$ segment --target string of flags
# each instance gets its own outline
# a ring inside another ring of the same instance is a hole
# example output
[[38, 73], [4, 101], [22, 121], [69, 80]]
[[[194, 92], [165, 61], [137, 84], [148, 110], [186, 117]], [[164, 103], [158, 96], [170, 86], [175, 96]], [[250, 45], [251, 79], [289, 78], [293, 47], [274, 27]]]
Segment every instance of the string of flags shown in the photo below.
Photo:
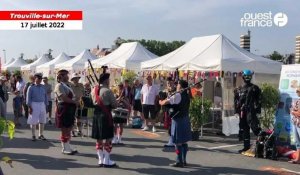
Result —
[[[206, 79], [212, 79], [217, 78], [215, 79], [226, 78], [235, 78], [239, 76], [239, 77], [243, 76], [241, 72], [221, 71], [191, 71], [181, 70], [178, 70], [174, 71], [144, 71], [138, 72], [138, 76], [144, 77], [148, 75], [151, 75], [152, 77], [161, 78], [173, 77], [174, 80], [179, 78], [179, 79], [184, 78], [188, 78], [201, 79], [199, 78]], [[109, 69], [109, 72], [115, 75], [118, 74], [122, 76], [124, 74], [130, 70], [122, 69]], [[69, 71], [70, 74], [75, 73], [77, 73], [81, 75], [87, 75], [92, 74], [92, 70], [90, 69], [85, 69], [87, 70], [77, 71]], [[95, 68], [96, 73], [98, 74], [102, 73], [102, 69], [100, 68]], [[57, 70], [53, 71], [49, 70], [49, 75], [53, 73], [54, 74], [56, 74]], [[28, 70], [29, 73], [34, 73], [35, 71]], [[25, 74], [25, 71], [22, 71], [22, 74]]]

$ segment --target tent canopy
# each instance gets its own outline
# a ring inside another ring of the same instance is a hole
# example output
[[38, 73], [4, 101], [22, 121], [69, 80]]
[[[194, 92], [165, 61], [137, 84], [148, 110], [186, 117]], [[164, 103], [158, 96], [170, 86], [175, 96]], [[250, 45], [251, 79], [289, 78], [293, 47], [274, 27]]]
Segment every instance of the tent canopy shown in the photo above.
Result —
[[63, 69], [61, 68], [71, 71], [82, 71], [84, 70], [85, 62], [87, 62], [89, 60], [94, 60], [98, 58], [92, 54], [88, 49], [86, 49], [83, 51], [78, 55], [72, 59], [62, 63], [56, 65], [55, 68], [56, 69]]
[[50, 61], [50, 60], [47, 55], [48, 54], [43, 54], [42, 56], [32, 63], [28, 64], [24, 66], [21, 66], [21, 70], [24, 71], [30, 71], [34, 72], [36, 71], [36, 67], [40, 65]]
[[49, 75], [54, 73], [54, 70], [55, 64], [63, 63], [64, 62], [70, 60], [70, 57], [66, 54], [63, 52], [60, 54], [55, 58], [49, 62], [47, 62], [43, 64], [36, 67], [38, 73], [39, 72], [43, 73], [44, 76], [49, 76]]
[[11, 63], [4, 66], [3, 69], [4, 70], [12, 71], [17, 70], [21, 70], [21, 66], [27, 65], [27, 63], [23, 58], [19, 57], [19, 58], [15, 60]]
[[110, 54], [94, 61], [92, 63], [95, 68], [99, 68], [102, 66], [107, 66], [110, 68], [117, 68], [133, 70], [137, 70], [137, 71], [141, 69], [140, 64], [141, 62], [154, 59], [155, 58], [157, 58], [157, 56], [149, 51], [145, 48], [138, 42], [132, 42], [128, 43], [123, 44], [117, 49]]
[[15, 60], [16, 59], [12, 58], [2, 66], [8, 65], [15, 61]]
[[253, 54], [241, 48], [235, 44], [222, 34], [216, 35], [192, 38], [189, 42], [172, 52], [156, 59], [146, 61], [142, 63], [142, 70], [175, 70], [177, 67], [180, 70], [187, 70], [210, 71], [214, 70], [219, 71], [234, 71], [238, 72], [244, 69], [250, 69], [257, 73], [270, 74], [280, 74], [281, 66], [282, 64], [278, 62]]

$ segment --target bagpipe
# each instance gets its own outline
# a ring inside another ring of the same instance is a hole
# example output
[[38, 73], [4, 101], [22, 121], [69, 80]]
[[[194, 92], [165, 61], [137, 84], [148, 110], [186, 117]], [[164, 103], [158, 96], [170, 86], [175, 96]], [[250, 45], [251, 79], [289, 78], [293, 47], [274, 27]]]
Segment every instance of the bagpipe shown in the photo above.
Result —
[[[92, 76], [88, 70], [88, 75], [86, 75], [86, 77], [92, 87], [94, 87], [99, 84], [99, 78], [97, 77], [95, 69], [94, 69], [92, 64], [89, 58], [88, 61], [88, 65], [89, 63], [88, 69], [91, 69], [92, 74]], [[102, 74], [106, 73], [106, 72], [108, 68], [108, 66], [101, 66], [102, 72]]]
[[[88, 69], [91, 69], [92, 75], [89, 70], [88, 72], [87, 70], [88, 74], [86, 76], [87, 79], [92, 88], [99, 84], [99, 79], [96, 74], [95, 70], [89, 58], [88, 61]], [[93, 108], [94, 106], [92, 99], [89, 97], [82, 97], [80, 102], [83, 107], [89, 108]], [[106, 73], [106, 70], [109, 68], [106, 66], [102, 66], [101, 69], [102, 69], [102, 73]]]
[[205, 79], [201, 79], [199, 82], [192, 84], [187, 87], [180, 90], [179, 92], [177, 91], [174, 92], [169, 95], [168, 94], [167, 92], [161, 91], [159, 93], [159, 100], [164, 100], [173, 96], [177, 93], [180, 93], [190, 89], [191, 88], [207, 80]]

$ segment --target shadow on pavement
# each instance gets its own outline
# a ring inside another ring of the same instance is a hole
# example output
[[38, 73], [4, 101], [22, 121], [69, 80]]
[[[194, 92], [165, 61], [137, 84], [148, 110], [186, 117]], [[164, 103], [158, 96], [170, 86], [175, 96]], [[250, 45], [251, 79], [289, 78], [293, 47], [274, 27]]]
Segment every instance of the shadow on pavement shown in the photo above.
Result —
[[5, 153], [4, 156], [9, 156], [14, 161], [19, 162], [30, 165], [31, 166], [36, 169], [40, 169], [57, 170], [67, 170], [71, 168], [95, 168], [99, 166], [95, 165], [90, 165], [82, 164], [75, 162], [78, 160], [74, 159], [60, 158], [59, 159], [41, 155], [34, 155], [18, 153]]
[[16, 148], [33, 149], [47, 149], [51, 147], [55, 147], [55, 145], [50, 141], [52, 140], [45, 140], [47, 141], [39, 140], [35, 141], [35, 142], [31, 140], [31, 136], [27, 137], [29, 138], [16, 138], [16, 137], [11, 140], [9, 138], [5, 137], [4, 136], [3, 141], [4, 143], [2, 148]]
[[233, 174], [262, 175], [272, 175], [271, 173], [254, 170], [238, 168], [222, 167], [204, 167], [198, 166], [200, 167], [196, 167], [176, 168], [171, 168], [173, 167], [167, 168], [140, 168], [136, 169], [124, 168], [122, 169], [132, 171], [142, 174], [153, 175], [165, 175], [169, 174], [172, 175], [180, 175], [185, 174], [194, 175], [198, 175], [202, 174], [207, 175], [212, 175], [229, 174]]

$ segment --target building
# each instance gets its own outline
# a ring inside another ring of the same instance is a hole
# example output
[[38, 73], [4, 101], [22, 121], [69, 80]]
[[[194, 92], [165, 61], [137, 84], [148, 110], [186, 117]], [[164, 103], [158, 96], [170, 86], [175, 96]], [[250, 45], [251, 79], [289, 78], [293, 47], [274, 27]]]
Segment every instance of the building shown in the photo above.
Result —
[[250, 52], [250, 32], [248, 29], [248, 34], [244, 35], [241, 35], [240, 38], [240, 47]]
[[296, 36], [296, 40], [295, 55], [295, 63], [299, 63], [300, 59], [300, 35], [298, 36]]

